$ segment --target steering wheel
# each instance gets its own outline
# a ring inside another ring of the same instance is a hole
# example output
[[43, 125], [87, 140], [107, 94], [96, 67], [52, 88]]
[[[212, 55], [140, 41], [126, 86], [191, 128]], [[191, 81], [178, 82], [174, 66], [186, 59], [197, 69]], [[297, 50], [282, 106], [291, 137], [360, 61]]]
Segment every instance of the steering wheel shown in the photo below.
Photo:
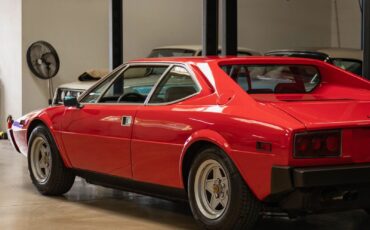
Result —
[[137, 93], [133, 92], [131, 93], [123, 94], [117, 99], [117, 103], [122, 102], [120, 101], [137, 102], [144, 102], [146, 98], [144, 95]]

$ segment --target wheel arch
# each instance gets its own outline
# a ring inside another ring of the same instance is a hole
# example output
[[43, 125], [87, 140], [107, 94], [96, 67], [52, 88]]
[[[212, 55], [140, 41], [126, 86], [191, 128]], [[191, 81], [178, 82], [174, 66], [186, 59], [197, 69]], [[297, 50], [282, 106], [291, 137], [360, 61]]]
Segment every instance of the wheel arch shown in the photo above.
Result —
[[45, 123], [45, 122], [40, 119], [36, 118], [37, 119], [33, 119], [30, 123], [27, 129], [27, 137], [26, 135], [27, 141], [27, 145], [29, 142], [29, 141], [32, 131], [37, 127], [41, 125], [46, 126], [44, 127], [48, 127]]
[[192, 136], [190, 136], [187, 140], [181, 154], [180, 167], [179, 166], [181, 178], [181, 180], [184, 188], [187, 192], [187, 183], [188, 177], [190, 170], [191, 164], [196, 156], [202, 149], [213, 146], [221, 149], [230, 157], [231, 148], [225, 138], [220, 134], [215, 131], [211, 130], [203, 130], [195, 132]]
[[36, 117], [31, 121], [30, 122], [27, 128], [27, 137], [26, 135], [27, 141], [27, 145], [29, 145], [29, 140], [33, 130], [37, 127], [42, 125], [43, 126], [47, 129], [49, 130], [49, 132], [54, 140], [54, 142], [55, 142], [61, 157], [63, 161], [65, 166], [70, 168], [72, 166], [68, 157], [65, 153], [64, 149], [59, 140], [60, 139], [57, 139], [55, 135], [52, 131], [53, 129], [51, 123], [51, 122], [44, 118], [40, 117]]

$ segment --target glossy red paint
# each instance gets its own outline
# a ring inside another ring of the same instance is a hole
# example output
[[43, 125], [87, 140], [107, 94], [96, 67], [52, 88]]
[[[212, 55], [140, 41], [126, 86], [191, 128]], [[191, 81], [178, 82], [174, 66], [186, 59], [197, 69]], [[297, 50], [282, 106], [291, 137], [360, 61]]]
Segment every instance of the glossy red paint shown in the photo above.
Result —
[[[184, 189], [183, 172], [183, 161], [190, 146], [199, 141], [206, 141], [219, 147], [231, 158], [245, 181], [260, 200], [264, 199], [271, 193], [271, 170], [273, 166], [293, 166], [340, 165], [358, 163], [369, 163], [370, 137], [370, 83], [365, 80], [326, 63], [314, 60], [293, 58], [263, 57], [229, 58], [186, 58], [144, 59], [133, 63], [180, 63], [188, 65], [194, 72], [202, 88], [201, 92], [195, 96], [177, 103], [166, 105], [87, 104], [80, 109], [61, 106], [48, 108], [21, 118], [13, 124], [14, 137], [23, 154], [27, 155], [27, 131], [33, 122], [41, 121], [51, 130], [65, 162], [68, 167], [84, 169], [149, 183]], [[271, 94], [249, 95], [225, 74], [219, 65], [226, 64], [243, 64], [299, 64], [316, 66], [322, 75], [321, 84], [310, 94]], [[311, 130], [326, 130], [329, 129], [342, 129], [342, 155], [336, 158], [298, 159], [293, 158], [293, 144], [294, 134]], [[256, 150], [257, 141], [271, 143], [273, 151], [267, 152]], [[132, 116], [133, 124], [128, 127], [121, 126], [121, 116]]]

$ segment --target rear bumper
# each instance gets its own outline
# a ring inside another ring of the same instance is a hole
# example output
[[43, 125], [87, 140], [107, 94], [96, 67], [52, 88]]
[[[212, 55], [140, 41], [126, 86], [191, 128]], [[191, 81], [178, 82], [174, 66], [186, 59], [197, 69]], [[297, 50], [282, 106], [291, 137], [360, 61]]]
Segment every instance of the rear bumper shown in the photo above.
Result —
[[21, 153], [18, 146], [17, 145], [15, 141], [14, 134], [12, 129], [8, 129], [7, 132], [9, 141], [10, 141], [12, 145], [18, 153]]
[[265, 201], [278, 203], [280, 207], [286, 210], [302, 210], [310, 212], [326, 211], [333, 210], [343, 209], [366, 208], [370, 208], [370, 164], [354, 165], [304, 168], [282, 167], [276, 166], [272, 168], [271, 183], [271, 194]]

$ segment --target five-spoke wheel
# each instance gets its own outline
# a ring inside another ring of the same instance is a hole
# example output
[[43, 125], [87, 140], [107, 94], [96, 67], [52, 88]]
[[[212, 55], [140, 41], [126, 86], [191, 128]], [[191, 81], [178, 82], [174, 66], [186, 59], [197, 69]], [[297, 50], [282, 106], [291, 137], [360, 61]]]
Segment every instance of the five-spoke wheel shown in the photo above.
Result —
[[211, 219], [216, 219], [222, 215], [226, 209], [229, 203], [229, 179], [225, 172], [223, 168], [217, 161], [213, 160], [207, 160], [202, 163], [199, 168], [196, 175], [195, 180], [195, 198], [198, 206], [203, 215]]
[[45, 195], [61, 195], [68, 191], [72, 186], [74, 182], [75, 176], [71, 170], [65, 167], [57, 147], [52, 136], [46, 126], [40, 125], [33, 130], [30, 136], [28, 154], [28, 162], [31, 179], [38, 190]]
[[46, 140], [43, 137], [39, 136], [40, 137], [36, 137], [32, 143], [31, 150], [31, 169], [34, 175], [36, 180], [40, 183], [45, 183], [50, 176], [52, 166], [52, 162], [51, 153], [50, 147]]
[[249, 189], [231, 160], [222, 150], [216, 147], [209, 147], [201, 151], [194, 160], [191, 167], [188, 179], [188, 193], [190, 204], [194, 217], [207, 229], [249, 229], [253, 227], [259, 216], [260, 207], [260, 203]]

